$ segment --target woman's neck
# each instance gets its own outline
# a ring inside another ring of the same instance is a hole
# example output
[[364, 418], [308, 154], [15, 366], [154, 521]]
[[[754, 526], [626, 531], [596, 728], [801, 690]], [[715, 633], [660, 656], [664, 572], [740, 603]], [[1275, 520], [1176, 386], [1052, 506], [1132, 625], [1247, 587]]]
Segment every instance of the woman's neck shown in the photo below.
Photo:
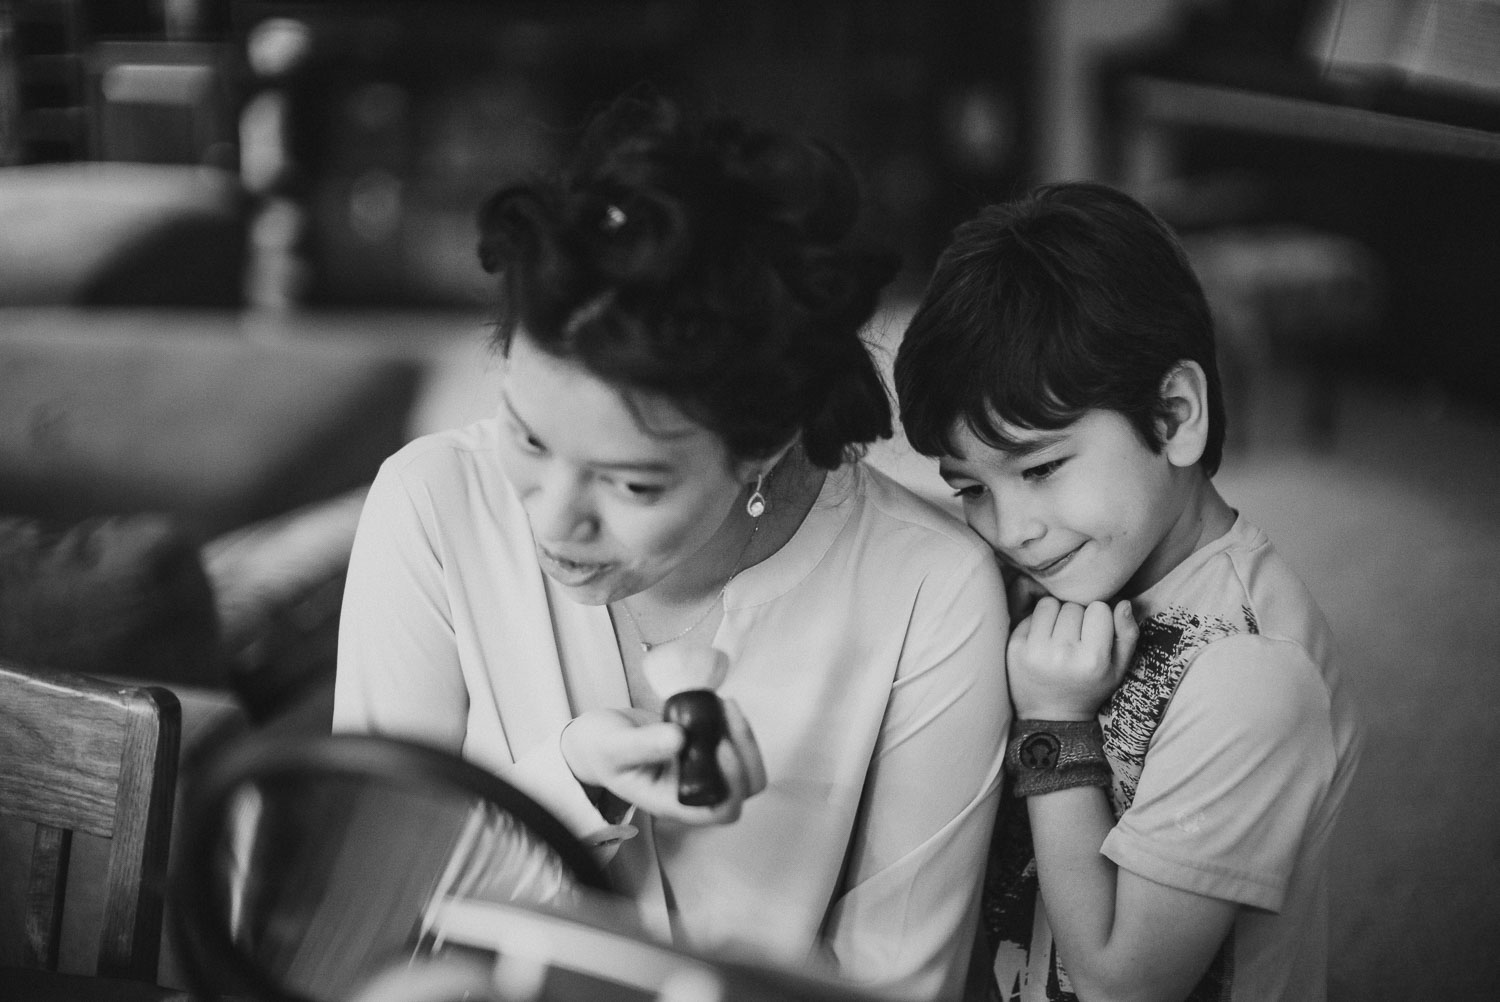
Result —
[[795, 535], [820, 493], [827, 472], [809, 462], [799, 445], [793, 447], [774, 468], [761, 487], [766, 502], [765, 511], [759, 518], [752, 518], [745, 509], [746, 494], [729, 514], [719, 532], [691, 558], [662, 581], [629, 599], [633, 609], [654, 608], [664, 610], [701, 605], [717, 596], [732, 577], [774, 555]]

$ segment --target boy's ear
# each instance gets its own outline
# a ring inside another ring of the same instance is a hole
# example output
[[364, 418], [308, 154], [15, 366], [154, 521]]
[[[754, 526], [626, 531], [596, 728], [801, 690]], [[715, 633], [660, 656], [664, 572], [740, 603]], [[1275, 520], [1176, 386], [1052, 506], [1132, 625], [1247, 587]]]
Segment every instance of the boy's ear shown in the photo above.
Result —
[[1184, 468], [1193, 466], [1200, 460], [1205, 450], [1209, 435], [1208, 387], [1206, 375], [1200, 363], [1183, 359], [1163, 379], [1160, 390], [1164, 416], [1158, 422], [1165, 455], [1174, 466]]

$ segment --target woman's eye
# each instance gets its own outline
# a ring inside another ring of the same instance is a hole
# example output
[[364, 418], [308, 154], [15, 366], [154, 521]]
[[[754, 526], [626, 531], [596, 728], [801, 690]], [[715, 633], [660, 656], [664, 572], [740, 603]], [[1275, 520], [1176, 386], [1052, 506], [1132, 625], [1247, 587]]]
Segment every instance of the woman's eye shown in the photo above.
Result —
[[1028, 468], [1022, 472], [1023, 478], [1029, 481], [1045, 480], [1058, 470], [1066, 460], [1062, 459], [1057, 459]]
[[977, 484], [973, 484], [956, 488], [954, 491], [954, 496], [961, 499], [970, 500], [980, 497], [984, 492], [984, 486]]
[[624, 481], [614, 482], [615, 489], [631, 499], [643, 502], [651, 502], [661, 497], [665, 492], [665, 486], [654, 484]]
[[514, 434], [514, 440], [521, 451], [531, 455], [541, 455], [546, 451], [544, 445], [533, 435], [517, 429]]

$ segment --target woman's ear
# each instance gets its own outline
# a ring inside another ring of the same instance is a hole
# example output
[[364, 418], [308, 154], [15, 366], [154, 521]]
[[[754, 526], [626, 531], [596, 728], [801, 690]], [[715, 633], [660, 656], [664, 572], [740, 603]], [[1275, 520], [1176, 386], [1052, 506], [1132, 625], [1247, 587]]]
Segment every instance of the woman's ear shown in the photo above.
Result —
[[1174, 466], [1185, 468], [1197, 464], [1205, 451], [1209, 435], [1208, 383], [1203, 367], [1195, 361], [1182, 360], [1163, 379], [1160, 390], [1163, 415], [1158, 421], [1164, 454]]
[[770, 477], [786, 455], [800, 441], [800, 434], [794, 436], [771, 455], [756, 459], [739, 460], [735, 465], [736, 478], [748, 487], [756, 483], [759, 477]]

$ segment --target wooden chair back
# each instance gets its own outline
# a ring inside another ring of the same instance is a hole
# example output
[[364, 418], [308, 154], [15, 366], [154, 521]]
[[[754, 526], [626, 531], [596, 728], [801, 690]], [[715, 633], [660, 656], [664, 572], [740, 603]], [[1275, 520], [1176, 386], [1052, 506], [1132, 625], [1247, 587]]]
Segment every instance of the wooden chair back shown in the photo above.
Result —
[[175, 695], [166, 689], [111, 684], [82, 675], [29, 669], [0, 660], [0, 815], [32, 822], [36, 827], [24, 919], [23, 964], [56, 971], [59, 959], [65, 889], [73, 833], [82, 832], [110, 839], [96, 974], [152, 982], [156, 980], [181, 727], [181, 708]]

